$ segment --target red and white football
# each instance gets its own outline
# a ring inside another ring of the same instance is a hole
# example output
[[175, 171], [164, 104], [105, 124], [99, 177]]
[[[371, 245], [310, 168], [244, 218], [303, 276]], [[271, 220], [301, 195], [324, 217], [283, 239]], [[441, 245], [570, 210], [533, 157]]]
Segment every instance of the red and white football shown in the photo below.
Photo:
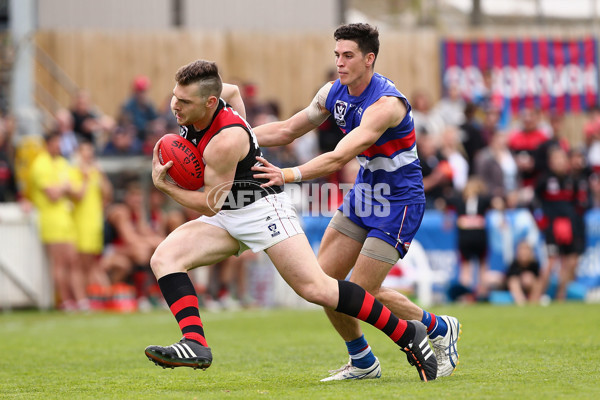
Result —
[[188, 190], [199, 190], [204, 184], [204, 163], [197, 147], [190, 141], [176, 134], [170, 133], [163, 136], [160, 140], [158, 151], [159, 162], [163, 165], [169, 161], [173, 161], [173, 165], [168, 169], [167, 174], [172, 180], [175, 183], [182, 188]]

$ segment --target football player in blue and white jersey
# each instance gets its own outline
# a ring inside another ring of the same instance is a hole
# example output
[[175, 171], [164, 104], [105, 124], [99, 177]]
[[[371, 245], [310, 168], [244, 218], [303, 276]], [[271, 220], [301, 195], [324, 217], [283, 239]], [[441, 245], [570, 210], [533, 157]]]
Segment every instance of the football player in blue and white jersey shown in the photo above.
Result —
[[[263, 165], [254, 167], [255, 177], [271, 179], [267, 185], [280, 185], [325, 176], [339, 170], [355, 156], [361, 166], [355, 184], [332, 219], [324, 235], [318, 254], [319, 263], [327, 274], [337, 279], [343, 279], [352, 271], [351, 280], [369, 291], [396, 315], [411, 320], [420, 320], [426, 327], [438, 361], [438, 377], [452, 375], [458, 363], [457, 343], [461, 327], [456, 317], [435, 315], [420, 308], [399, 292], [380, 286], [394, 264], [406, 254], [423, 218], [425, 207], [423, 180], [416, 147], [414, 124], [410, 105], [405, 96], [397, 90], [393, 82], [373, 70], [379, 49], [379, 35], [377, 29], [366, 23], [341, 25], [334, 33], [336, 65], [339, 79], [326, 83], [318, 92], [309, 106], [288, 119], [255, 127], [254, 131], [261, 147], [285, 145], [319, 126], [329, 115], [333, 115], [337, 124], [345, 134], [334, 150], [320, 155], [299, 167], [280, 169], [259, 157]], [[352, 379], [378, 378], [381, 374], [380, 365], [363, 335], [358, 321], [331, 310], [325, 310], [330, 320], [347, 345], [351, 361], [322, 381]]]

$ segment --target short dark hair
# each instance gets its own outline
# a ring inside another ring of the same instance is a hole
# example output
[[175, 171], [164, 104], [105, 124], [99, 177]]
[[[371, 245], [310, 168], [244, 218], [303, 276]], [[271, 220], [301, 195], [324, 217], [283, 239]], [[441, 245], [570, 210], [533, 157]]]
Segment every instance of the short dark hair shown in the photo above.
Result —
[[180, 85], [186, 86], [198, 82], [200, 83], [200, 93], [204, 96], [213, 96], [220, 97], [222, 90], [222, 81], [216, 63], [203, 60], [197, 60], [181, 67], [176, 73], [175, 78], [176, 82]]
[[61, 135], [61, 133], [59, 129], [55, 127], [51, 128], [52, 129], [47, 130], [43, 136], [45, 142], [47, 143], [55, 139], [60, 139]]
[[334, 38], [336, 41], [341, 40], [351, 40], [356, 42], [361, 52], [365, 55], [369, 53], [374, 53], [376, 60], [379, 49], [379, 33], [377, 28], [365, 23], [353, 23], [347, 24], [338, 27], [334, 33]]

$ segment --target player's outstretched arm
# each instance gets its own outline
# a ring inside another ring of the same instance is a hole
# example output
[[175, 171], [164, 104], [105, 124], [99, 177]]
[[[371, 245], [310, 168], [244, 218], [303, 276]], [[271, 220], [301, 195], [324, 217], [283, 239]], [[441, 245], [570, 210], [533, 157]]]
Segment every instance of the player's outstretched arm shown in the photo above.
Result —
[[270, 181], [262, 186], [280, 185], [284, 183], [305, 180], [309, 180], [328, 175], [339, 170], [352, 159], [367, 149], [376, 142], [387, 129], [400, 123], [406, 114], [406, 106], [395, 97], [383, 97], [366, 109], [360, 125], [347, 134], [338, 144], [333, 151], [322, 154], [298, 167], [281, 169], [259, 158], [263, 165], [252, 167], [254, 171], [261, 172], [254, 175], [255, 178], [269, 179]]
[[223, 87], [222, 91], [221, 96], [227, 103], [233, 107], [233, 109], [245, 119], [246, 115], [245, 105], [244, 103], [238, 86], [231, 84], [223, 83]]
[[302, 110], [286, 120], [273, 122], [253, 127], [253, 130], [261, 147], [270, 147], [286, 145], [290, 143], [297, 138], [314, 129], [318, 126], [312, 123], [307, 117], [306, 110]]
[[294, 140], [314, 129], [324, 122], [330, 113], [325, 107], [325, 102], [331, 86], [330, 82], [323, 86], [315, 96], [310, 105], [287, 120], [274, 122], [258, 126], [252, 129], [257, 137], [259, 145], [263, 147], [271, 147], [289, 144]]

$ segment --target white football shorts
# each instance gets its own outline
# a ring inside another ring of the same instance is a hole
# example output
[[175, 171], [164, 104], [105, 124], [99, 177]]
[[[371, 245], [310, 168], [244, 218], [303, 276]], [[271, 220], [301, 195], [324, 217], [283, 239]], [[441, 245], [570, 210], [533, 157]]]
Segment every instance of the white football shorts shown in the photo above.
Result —
[[215, 216], [200, 216], [198, 220], [224, 229], [241, 244], [238, 255], [250, 248], [255, 254], [297, 234], [304, 234], [296, 211], [286, 192], [266, 196], [247, 206], [240, 209], [219, 211]]

